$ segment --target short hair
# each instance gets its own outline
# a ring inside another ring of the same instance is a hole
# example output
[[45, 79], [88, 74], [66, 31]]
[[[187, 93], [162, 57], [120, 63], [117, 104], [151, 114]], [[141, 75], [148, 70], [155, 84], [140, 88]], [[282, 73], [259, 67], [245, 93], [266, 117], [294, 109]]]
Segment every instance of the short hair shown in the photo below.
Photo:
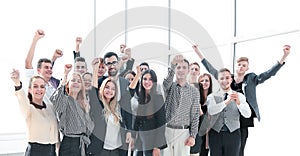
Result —
[[218, 73], [227, 72], [231, 73], [229, 69], [225, 68], [221, 68]]
[[189, 61], [186, 59], [184, 59], [182, 60], [188, 64], [188, 69], [189, 67]]
[[150, 69], [149, 66], [150, 65], [146, 62], [142, 62], [142, 64], [141, 62], [139, 66], [145, 65], [146, 66]]
[[249, 62], [247, 57], [239, 57], [241, 58], [237, 59], [237, 63], [242, 62], [240, 61], [244, 61]]
[[114, 52], [108, 52], [104, 55], [103, 60], [106, 60], [104, 59], [109, 58], [113, 56], [115, 56], [117, 59], [118, 61], [119, 59], [118, 55]]
[[39, 59], [37, 64], [37, 68], [41, 68], [43, 62], [44, 63], [48, 63], [52, 64], [52, 61], [50, 59], [46, 58], [43, 58]]
[[78, 62], [86, 62], [84, 57], [76, 57], [74, 61], [75, 63]]
[[200, 69], [200, 65], [196, 62], [194, 62], [190, 64], [190, 66], [193, 65], [195, 65], [199, 67]]
[[93, 74], [89, 72], [86, 72], [82, 74], [82, 78], [83, 77], [86, 75], [90, 75], [92, 78]]

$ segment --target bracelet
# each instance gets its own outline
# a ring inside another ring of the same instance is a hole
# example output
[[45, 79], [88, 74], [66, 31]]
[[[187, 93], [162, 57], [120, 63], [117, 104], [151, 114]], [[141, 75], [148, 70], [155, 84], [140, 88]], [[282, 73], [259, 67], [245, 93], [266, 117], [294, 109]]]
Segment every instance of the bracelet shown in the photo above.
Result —
[[20, 80], [20, 86], [13, 86], [15, 87], [15, 91], [17, 91], [21, 89], [22, 87], [22, 82]]

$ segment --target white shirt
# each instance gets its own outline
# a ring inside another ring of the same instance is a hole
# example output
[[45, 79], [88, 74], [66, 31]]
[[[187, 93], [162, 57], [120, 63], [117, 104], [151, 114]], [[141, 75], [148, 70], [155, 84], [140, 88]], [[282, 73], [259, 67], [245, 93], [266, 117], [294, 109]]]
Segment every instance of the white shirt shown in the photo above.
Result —
[[121, 145], [122, 147], [121, 134], [120, 129], [120, 125], [119, 123], [115, 123], [114, 118], [115, 118], [111, 113], [108, 118], [107, 124], [106, 133], [104, 144], [104, 149], [111, 150], [113, 150], [119, 148]]

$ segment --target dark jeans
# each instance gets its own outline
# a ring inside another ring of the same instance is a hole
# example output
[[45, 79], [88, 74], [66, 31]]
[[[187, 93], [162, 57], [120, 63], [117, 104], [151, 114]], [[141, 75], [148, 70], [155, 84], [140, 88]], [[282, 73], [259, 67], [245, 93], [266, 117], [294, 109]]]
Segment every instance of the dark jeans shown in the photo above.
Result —
[[244, 151], [246, 144], [246, 143], [248, 136], [248, 127], [242, 127], [244, 128], [240, 128], [241, 134], [241, 145], [240, 152], [240, 156], [244, 156]]
[[219, 133], [216, 131], [212, 129], [209, 132], [209, 139], [210, 155], [213, 156], [239, 156], [240, 147], [241, 143], [241, 138], [240, 129], [238, 129], [232, 132], [226, 131], [220, 131]]
[[81, 156], [80, 142], [80, 138], [78, 137], [72, 137], [64, 136], [62, 141], [60, 145], [59, 152], [59, 156]]
[[27, 150], [26, 148], [25, 156], [56, 156], [55, 149], [55, 144], [48, 144], [32, 143], [28, 143]]

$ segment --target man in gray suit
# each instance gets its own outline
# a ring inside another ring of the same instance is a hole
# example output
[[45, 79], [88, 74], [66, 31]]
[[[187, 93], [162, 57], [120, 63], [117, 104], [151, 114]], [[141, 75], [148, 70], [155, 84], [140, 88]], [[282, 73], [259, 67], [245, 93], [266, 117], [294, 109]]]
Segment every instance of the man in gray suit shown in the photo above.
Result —
[[240, 130], [240, 121], [239, 123], [240, 114], [246, 118], [251, 117], [251, 111], [249, 106], [244, 95], [238, 92], [232, 91], [231, 87], [232, 79], [231, 74], [229, 70], [225, 68], [220, 69], [218, 76], [218, 82], [220, 85], [220, 90], [214, 93], [210, 94], [207, 98], [207, 102], [208, 114], [216, 118], [214, 125], [211, 125], [211, 129], [209, 132], [209, 136], [210, 156], [238, 156], [239, 154], [241, 142], [240, 141], [241, 137]]
[[[249, 66], [248, 57], [242, 57], [237, 60], [237, 65], [238, 67], [236, 71], [236, 75], [232, 75], [233, 81], [231, 85], [232, 89], [245, 95], [247, 101], [250, 106], [252, 114], [250, 118], [243, 118], [242, 115], [240, 120], [241, 128], [241, 143], [240, 156], [244, 156], [244, 150], [248, 136], [248, 127], [254, 127], [254, 118], [257, 118], [260, 122], [260, 115], [256, 95], [256, 86], [262, 83], [266, 80], [275, 75], [281, 68], [285, 63], [285, 58], [289, 55], [291, 46], [289, 45], [283, 45], [283, 51], [284, 53], [281, 59], [270, 69], [258, 75], [254, 73], [245, 73], [249, 70], [248, 64]], [[218, 72], [208, 61], [203, 55], [200, 51], [196, 45], [194, 45], [193, 48], [196, 53], [200, 58], [202, 63], [208, 71], [210, 73], [218, 80]]]

